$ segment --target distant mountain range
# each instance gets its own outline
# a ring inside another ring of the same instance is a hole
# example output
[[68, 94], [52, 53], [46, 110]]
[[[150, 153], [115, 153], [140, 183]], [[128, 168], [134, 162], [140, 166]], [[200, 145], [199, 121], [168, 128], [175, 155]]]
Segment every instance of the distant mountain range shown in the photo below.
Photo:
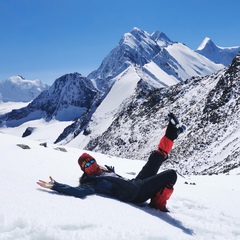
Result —
[[42, 91], [49, 89], [49, 86], [39, 80], [27, 80], [25, 79], [21, 76], [13, 76], [8, 79], [1, 81], [0, 82], [0, 101], [5, 102], [11, 101], [12, 102], [29, 102], [36, 98]]
[[164, 87], [172, 85], [193, 76], [203, 76], [215, 72], [224, 66], [221, 64], [216, 64], [197, 53], [181, 43], [171, 41], [165, 34], [157, 31], [150, 35], [150, 34], [137, 28], [134, 28], [131, 32], [124, 34], [119, 43], [103, 61], [99, 68], [88, 75], [87, 78], [94, 80], [98, 89], [101, 89], [102, 86], [109, 82], [113, 83], [124, 74], [128, 74], [130, 71], [132, 75], [131, 78], [143, 79], [151, 85], [155, 87]]
[[[239, 68], [239, 54], [235, 59], [233, 53], [237, 54], [237, 48], [222, 48], [216, 47], [214, 51], [210, 51], [210, 45], [215, 46], [210, 40], [206, 41], [195, 51], [180, 43], [171, 41], [166, 35], [158, 31], [150, 34], [135, 27], [131, 32], [124, 34], [119, 43], [103, 61], [99, 68], [85, 77], [78, 73], [67, 74], [57, 79], [49, 89], [44, 91], [27, 106], [0, 116], [0, 122], [1, 126], [16, 127], [31, 120], [44, 119], [48, 122], [54, 119], [61, 121], [70, 121], [68, 126], [59, 135], [55, 143], [83, 148], [123, 157], [145, 159], [149, 152], [154, 149], [167, 124], [166, 117], [169, 111], [176, 113], [188, 127], [187, 132], [180, 137], [172, 154], [173, 160], [179, 164], [179, 171], [183, 173], [213, 173], [233, 168], [237, 165], [239, 141], [237, 135], [238, 118]], [[226, 56], [231, 59], [230, 55], [234, 58], [232, 64], [224, 68]]]
[[[105, 93], [110, 88], [114, 82], [113, 78], [124, 72], [129, 66], [133, 65], [135, 69], [135, 73], [141, 77], [147, 79], [149, 83], [155, 87], [164, 86], [169, 86], [193, 76], [204, 76], [216, 71], [224, 66], [228, 66], [240, 50], [240, 46], [236, 47], [220, 47], [214, 44], [211, 39], [206, 37], [197, 50], [193, 51], [187, 47], [180, 43], [171, 41], [164, 33], [157, 31], [150, 34], [135, 27], [131, 32], [124, 34], [119, 43], [103, 61], [100, 67], [88, 75], [87, 78], [93, 80], [94, 86], [98, 89], [104, 88]], [[37, 97], [43, 91], [49, 89], [49, 86], [38, 80], [25, 80], [22, 76], [18, 75], [2, 81], [0, 81], [0, 101], [27, 102], [31, 101]], [[198, 53], [210, 60], [211, 62], [203, 58], [194, 52]]]
[[[62, 121], [67, 121], [76, 120], [73, 125], [66, 129], [56, 141], [60, 141], [68, 135], [74, 132], [74, 136], [86, 129], [91, 119], [101, 119], [102, 122], [108, 116], [116, 113], [120, 105], [133, 94], [136, 88], [139, 84], [147, 86], [149, 90], [173, 85], [194, 76], [205, 76], [217, 71], [225, 66], [221, 64], [217, 64], [192, 50], [183, 44], [171, 41], [165, 34], [158, 31], [150, 34], [135, 27], [131, 32], [124, 34], [119, 43], [109, 54], [103, 61], [99, 68], [91, 73], [86, 77], [81, 76], [79, 73], [67, 74], [57, 79], [49, 89], [43, 92], [26, 107], [3, 116], [6, 126], [16, 127], [27, 121], [44, 118], [48, 121], [52, 119], [56, 119]], [[20, 79], [23, 87], [26, 80], [19, 76], [13, 78], [17, 80], [15, 85], [19, 86]], [[106, 101], [108, 108], [102, 109]], [[7, 82], [13, 83], [11, 77]], [[21, 94], [14, 93], [15, 98]], [[5, 89], [6, 92], [12, 92], [12, 88], [8, 91]], [[21, 92], [23, 96], [28, 95]], [[73, 140], [68, 136], [68, 139]]]

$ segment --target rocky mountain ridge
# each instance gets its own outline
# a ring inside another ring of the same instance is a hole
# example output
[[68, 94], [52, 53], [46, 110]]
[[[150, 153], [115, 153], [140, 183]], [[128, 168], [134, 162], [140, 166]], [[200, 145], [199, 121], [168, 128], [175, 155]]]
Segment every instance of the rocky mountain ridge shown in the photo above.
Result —
[[97, 137], [89, 142], [86, 149], [115, 155], [133, 159], [136, 158], [146, 159], [151, 149], [155, 149], [160, 138], [164, 133], [167, 122], [166, 116], [170, 111], [175, 113], [187, 127], [187, 131], [179, 136], [171, 153], [168, 162], [165, 163], [166, 168], [172, 167], [177, 169], [180, 173], [187, 174], [213, 174], [227, 172], [232, 169], [240, 166], [240, 135], [239, 124], [240, 102], [240, 54], [238, 54], [230, 66], [204, 78], [195, 77], [182, 82], [168, 88], [162, 88], [145, 92], [141, 87], [137, 89], [135, 94], [126, 102], [109, 128], [102, 135]]

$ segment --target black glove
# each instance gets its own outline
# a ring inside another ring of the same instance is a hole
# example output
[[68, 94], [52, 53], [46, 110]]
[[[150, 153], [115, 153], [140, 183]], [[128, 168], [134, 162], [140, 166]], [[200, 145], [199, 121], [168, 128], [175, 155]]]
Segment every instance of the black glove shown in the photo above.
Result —
[[169, 123], [166, 130], [165, 136], [169, 139], [173, 141], [174, 140], [178, 137], [178, 135], [186, 130], [186, 127], [185, 126], [180, 124], [177, 118], [173, 113], [169, 113], [168, 115], [169, 119]]
[[109, 166], [105, 165], [105, 166], [109, 172], [114, 172], [115, 174], [115, 170], [113, 166]]

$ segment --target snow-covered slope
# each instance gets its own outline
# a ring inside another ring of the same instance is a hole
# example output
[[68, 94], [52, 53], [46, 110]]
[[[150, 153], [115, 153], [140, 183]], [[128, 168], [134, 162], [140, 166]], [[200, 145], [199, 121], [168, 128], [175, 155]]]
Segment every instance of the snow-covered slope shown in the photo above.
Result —
[[216, 63], [220, 63], [226, 66], [228, 66], [240, 50], [240, 46], [230, 47], [221, 47], [214, 44], [213, 42], [210, 38], [206, 37], [200, 45], [196, 51], [197, 52]]
[[[39, 179], [48, 181], [50, 174], [55, 180], [77, 187], [81, 171], [76, 161], [83, 150], [65, 147], [65, 151], [60, 151], [59, 146], [49, 144], [46, 148], [31, 140], [0, 133], [1, 150], [0, 185], [1, 196], [0, 211], [0, 240], [7, 240], [54, 240], [77, 240], [81, 239], [102, 240], [154, 239], [179, 240], [188, 240], [192, 239], [199, 240], [208, 239], [227, 240], [238, 240], [240, 236], [240, 230], [239, 226], [240, 218], [239, 204], [240, 200], [239, 177], [239, 168], [227, 175], [209, 176], [179, 176], [174, 192], [168, 204], [171, 213], [163, 213], [145, 206], [138, 206], [121, 202], [116, 200], [95, 195], [89, 196], [83, 200], [68, 196], [61, 195], [45, 189], [41, 189], [36, 183]], [[116, 172], [127, 178], [133, 178], [145, 163], [144, 161], [123, 159], [90, 152], [97, 160], [99, 164], [106, 164], [115, 166]], [[17, 144], [29, 145], [30, 149], [22, 149]]]
[[19, 109], [25, 107], [30, 103], [28, 102], [0, 102], [0, 115], [2, 115], [11, 111], [14, 109]]
[[[239, 224], [240, 220], [239, 204], [240, 200], [240, 191], [238, 183], [240, 173], [239, 168], [229, 175], [207, 176], [179, 176], [174, 192], [168, 204], [171, 213], [163, 213], [145, 206], [137, 206], [101, 196], [89, 196], [84, 200], [59, 194], [40, 188], [36, 183], [39, 179], [47, 180], [50, 175], [56, 180], [77, 187], [81, 171], [76, 161], [83, 150], [65, 147], [66, 151], [62, 151], [55, 145], [49, 145], [45, 148], [37, 142], [0, 133], [1, 150], [0, 187], [1, 194], [0, 223], [0, 240], [26, 240], [41, 239], [48, 240], [53, 239], [62, 240], [69, 239], [73, 240], [86, 239], [98, 240], [149, 239], [174, 239], [178, 240], [199, 239], [237, 240], [240, 236]], [[91, 153], [97, 160], [99, 164], [106, 164], [113, 165], [118, 173], [127, 178], [133, 178], [145, 163], [144, 161], [123, 159], [108, 156], [97, 153]], [[28, 145], [30, 149], [21, 149], [17, 144]]]
[[29, 102], [36, 98], [41, 92], [48, 89], [49, 87], [48, 85], [44, 83], [39, 80], [27, 80], [23, 78], [20, 76], [13, 76], [8, 79], [3, 81], [0, 81], [0, 101], [5, 102], [11, 101], [12, 102]]

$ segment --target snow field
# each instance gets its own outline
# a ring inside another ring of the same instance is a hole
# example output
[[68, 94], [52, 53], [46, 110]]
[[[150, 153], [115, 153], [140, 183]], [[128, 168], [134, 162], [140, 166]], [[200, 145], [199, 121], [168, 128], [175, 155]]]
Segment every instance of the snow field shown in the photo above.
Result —
[[[83, 150], [72, 148], [66, 148], [67, 152], [63, 152], [57, 149], [57, 146], [49, 144], [47, 148], [39, 145], [40, 142], [0, 133], [1, 147], [0, 189], [1, 193], [0, 212], [0, 240], [19, 240], [46, 240], [109, 239], [172, 239], [239, 239], [240, 233], [240, 217], [239, 203], [240, 199], [239, 170], [235, 171], [229, 175], [207, 176], [179, 176], [174, 192], [167, 205], [172, 213], [163, 213], [150, 208], [145, 204], [138, 206], [101, 196], [93, 195], [83, 199], [61, 195], [50, 190], [40, 188], [35, 182], [40, 179], [47, 181], [50, 174], [57, 181], [74, 186], [78, 186], [78, 178], [82, 175], [77, 160]], [[121, 159], [96, 153], [91, 153], [101, 165], [107, 164], [115, 166], [115, 171], [125, 177], [131, 178], [144, 166], [144, 161]], [[24, 150], [16, 144], [27, 144], [31, 149]]]

